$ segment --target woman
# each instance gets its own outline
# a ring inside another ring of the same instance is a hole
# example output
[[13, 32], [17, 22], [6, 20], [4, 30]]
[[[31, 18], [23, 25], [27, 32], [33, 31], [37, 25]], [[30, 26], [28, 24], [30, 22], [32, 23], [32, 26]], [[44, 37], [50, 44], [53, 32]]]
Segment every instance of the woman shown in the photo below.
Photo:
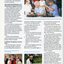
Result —
[[19, 58], [16, 60], [16, 64], [22, 64], [22, 63]]
[[24, 12], [26, 16], [30, 14], [32, 8], [30, 2], [30, 0], [25, 0], [24, 11]]

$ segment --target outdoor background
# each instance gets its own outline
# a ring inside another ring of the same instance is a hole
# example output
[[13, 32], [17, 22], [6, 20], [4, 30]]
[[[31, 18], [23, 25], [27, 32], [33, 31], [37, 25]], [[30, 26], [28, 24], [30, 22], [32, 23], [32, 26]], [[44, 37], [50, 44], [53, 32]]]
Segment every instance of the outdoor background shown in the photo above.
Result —
[[[33, 55], [33, 64], [42, 64], [42, 54], [32, 54], [30, 55]], [[26, 60], [27, 60], [30, 54], [29, 54], [25, 54], [25, 58], [23, 59], [25, 59], [24, 63], [26, 64]]]

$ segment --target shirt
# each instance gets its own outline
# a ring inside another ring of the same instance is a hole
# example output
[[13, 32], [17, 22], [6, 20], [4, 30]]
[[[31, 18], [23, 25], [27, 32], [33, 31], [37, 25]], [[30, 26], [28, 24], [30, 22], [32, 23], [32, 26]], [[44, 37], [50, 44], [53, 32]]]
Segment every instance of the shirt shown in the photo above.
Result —
[[[46, 5], [45, 1], [39, 1], [40, 5], [41, 6]], [[45, 7], [41, 7], [42, 9], [42, 14], [46, 13]]]
[[35, 8], [35, 13], [38, 14], [43, 14], [43, 9], [41, 8]]
[[56, 4], [51, 5], [53, 6], [49, 6], [54, 9], [54, 11], [50, 11], [51, 14], [53, 14], [53, 16], [59, 16], [58, 9]]
[[21, 61], [19, 61], [15, 64], [22, 64]]
[[30, 13], [32, 8], [30, 4], [29, 5], [25, 4], [24, 7], [25, 16], [26, 15], [30, 14], [29, 13], [29, 11]]
[[26, 64], [32, 64], [29, 59], [27, 59]]

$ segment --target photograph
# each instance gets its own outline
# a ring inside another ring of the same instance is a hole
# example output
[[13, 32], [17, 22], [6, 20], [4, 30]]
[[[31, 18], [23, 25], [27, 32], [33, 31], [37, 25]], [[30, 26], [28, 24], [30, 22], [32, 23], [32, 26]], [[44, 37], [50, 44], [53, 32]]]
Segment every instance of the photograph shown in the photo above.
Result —
[[25, 54], [24, 57], [24, 64], [42, 64], [42, 54]]
[[22, 64], [22, 54], [5, 54], [4, 57], [4, 64]]
[[27, 17], [62, 17], [62, 0], [24, 0], [24, 15]]

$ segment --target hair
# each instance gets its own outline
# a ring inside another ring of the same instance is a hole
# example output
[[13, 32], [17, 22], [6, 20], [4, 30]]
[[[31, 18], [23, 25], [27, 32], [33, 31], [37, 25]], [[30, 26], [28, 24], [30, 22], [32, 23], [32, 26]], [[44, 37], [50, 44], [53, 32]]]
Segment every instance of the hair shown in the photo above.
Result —
[[[24, 0], [24, 4], [26, 4], [26, 1], [28, 0]], [[29, 0], [29, 1], [30, 1], [31, 0]]]
[[49, 0], [49, 2], [53, 2], [54, 4], [54, 0]]
[[26, 0], [24, 0], [24, 4], [26, 4]]
[[34, 55], [30, 54], [29, 57]]

